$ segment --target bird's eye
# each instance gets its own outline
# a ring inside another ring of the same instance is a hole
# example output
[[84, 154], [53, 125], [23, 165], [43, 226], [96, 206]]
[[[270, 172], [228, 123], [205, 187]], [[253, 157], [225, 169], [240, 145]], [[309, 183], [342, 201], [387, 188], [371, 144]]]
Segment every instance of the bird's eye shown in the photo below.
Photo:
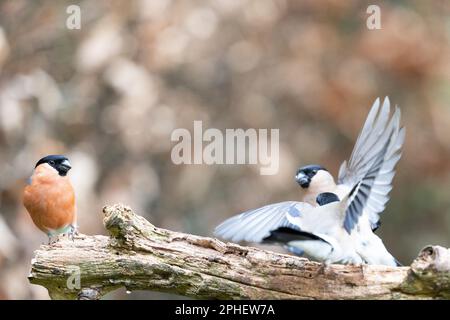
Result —
[[49, 160], [49, 164], [53, 166], [54, 164], [55, 166], [55, 161], [51, 160], [50, 162]]

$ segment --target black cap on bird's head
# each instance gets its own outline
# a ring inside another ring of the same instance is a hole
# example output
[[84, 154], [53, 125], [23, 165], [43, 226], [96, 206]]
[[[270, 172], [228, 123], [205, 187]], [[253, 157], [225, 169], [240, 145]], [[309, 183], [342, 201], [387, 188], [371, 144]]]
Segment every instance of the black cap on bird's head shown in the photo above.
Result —
[[36, 165], [35, 168], [42, 164], [46, 163], [58, 171], [59, 176], [66, 176], [68, 171], [71, 169], [71, 165], [67, 157], [66, 157], [62, 155], [49, 155], [39, 160]]
[[308, 188], [311, 182], [311, 179], [316, 175], [319, 170], [323, 170], [327, 171], [328, 170], [319, 165], [310, 165], [299, 168], [297, 171], [295, 178], [298, 184], [303, 188]]

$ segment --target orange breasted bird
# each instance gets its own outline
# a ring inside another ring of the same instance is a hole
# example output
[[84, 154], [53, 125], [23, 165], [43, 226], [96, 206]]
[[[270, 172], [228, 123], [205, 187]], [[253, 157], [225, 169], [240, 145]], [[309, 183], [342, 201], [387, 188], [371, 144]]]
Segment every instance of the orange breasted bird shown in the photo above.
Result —
[[67, 174], [71, 167], [69, 160], [64, 155], [48, 155], [38, 161], [29, 182], [24, 191], [23, 202], [35, 225], [49, 237], [49, 244], [51, 244], [53, 238], [61, 234], [68, 234], [73, 240], [73, 236], [76, 231], [76, 214], [75, 195], [73, 187]]

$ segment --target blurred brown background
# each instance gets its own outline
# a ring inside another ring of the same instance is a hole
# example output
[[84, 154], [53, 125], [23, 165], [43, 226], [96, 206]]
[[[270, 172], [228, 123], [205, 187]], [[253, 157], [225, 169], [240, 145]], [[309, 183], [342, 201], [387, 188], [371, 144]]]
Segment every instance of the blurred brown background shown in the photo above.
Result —
[[[393, 255], [408, 265], [423, 246], [430, 244], [450, 245], [450, 6], [448, 1], [380, 1], [382, 30], [367, 30], [367, 5], [378, 3], [359, 1], [231, 0], [39, 1], [0, 1], [0, 299], [48, 299], [46, 289], [28, 284], [27, 277], [33, 252], [47, 238], [35, 228], [21, 203], [21, 191], [37, 160], [46, 154], [62, 153], [68, 155], [74, 167], [70, 174], [76, 188], [81, 233], [104, 234], [100, 213], [103, 205], [121, 202], [129, 205], [157, 226], [202, 235], [211, 235], [215, 225], [234, 214], [272, 202], [297, 199], [299, 188], [293, 177], [297, 166], [320, 162], [336, 175], [340, 163], [348, 157], [367, 113], [376, 97], [389, 95], [392, 103], [400, 106], [407, 135], [403, 156], [399, 163], [391, 200], [383, 216], [381, 229], [377, 232]], [[194, 120], [204, 120], [204, 128], [280, 128], [280, 172], [273, 176], [261, 176], [256, 165], [174, 165], [170, 159], [170, 135], [175, 128], [192, 129]], [[81, 7], [82, 30], [67, 30], [66, 9], [72, 3]], [[109, 298], [150, 298], [175, 297], [154, 293], [132, 293], [116, 292]]]

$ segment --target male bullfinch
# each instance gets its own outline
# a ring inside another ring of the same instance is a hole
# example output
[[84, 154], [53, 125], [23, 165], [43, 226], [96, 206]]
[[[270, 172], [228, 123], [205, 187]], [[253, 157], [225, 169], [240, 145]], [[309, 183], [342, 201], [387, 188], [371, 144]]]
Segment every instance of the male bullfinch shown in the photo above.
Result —
[[61, 234], [67, 234], [72, 238], [77, 229], [76, 222], [76, 216], [75, 193], [67, 173], [71, 169], [71, 165], [68, 159], [62, 155], [49, 155], [39, 160], [36, 165], [28, 185], [24, 189], [23, 202], [35, 225], [49, 237], [49, 244], [52, 243], [53, 238]]
[[[349, 161], [345, 161], [341, 166], [337, 185], [330, 173], [321, 165], [309, 165], [301, 168], [297, 171], [295, 179], [305, 192], [300, 202], [291, 201], [273, 204], [238, 215], [227, 220], [215, 229], [215, 235], [234, 241], [244, 241], [259, 242], [276, 241], [285, 244], [289, 250], [298, 255], [306, 255], [320, 261], [342, 263], [363, 263], [395, 266], [400, 264], [386, 249], [380, 238], [372, 232], [380, 225], [379, 216], [389, 199], [388, 195], [392, 187], [392, 181], [395, 174], [394, 168], [400, 157], [405, 135], [404, 128], [400, 126], [400, 110], [396, 107], [392, 117], [390, 117], [390, 102], [386, 97], [381, 108], [379, 98], [375, 101], [358, 138]], [[335, 256], [331, 258], [327, 256], [327, 247]], [[340, 247], [348, 248], [342, 251], [336, 250]], [[330, 246], [322, 246], [325, 240]], [[347, 241], [353, 242], [351, 247]], [[311, 246], [305, 250], [307, 244]], [[335, 202], [341, 205], [330, 204]], [[308, 238], [306, 234], [313, 235]]]

